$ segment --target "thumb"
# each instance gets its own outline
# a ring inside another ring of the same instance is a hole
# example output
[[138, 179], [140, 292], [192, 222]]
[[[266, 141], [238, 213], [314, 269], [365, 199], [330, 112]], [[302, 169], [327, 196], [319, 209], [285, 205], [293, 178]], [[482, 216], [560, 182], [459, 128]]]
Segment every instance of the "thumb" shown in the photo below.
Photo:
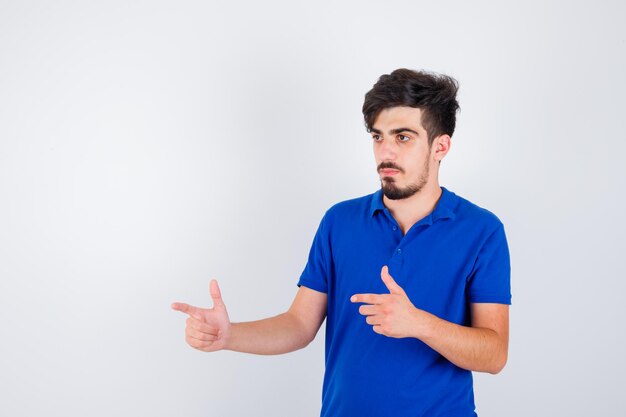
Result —
[[389, 290], [391, 294], [404, 294], [404, 290], [398, 285], [389, 273], [387, 265], [382, 267], [381, 273], [381, 277], [386, 286]]
[[219, 288], [217, 280], [213, 279], [210, 283], [210, 294], [212, 298], [213, 302], [213, 308], [218, 307], [222, 308], [225, 307], [224, 303], [221, 297], [221, 292]]

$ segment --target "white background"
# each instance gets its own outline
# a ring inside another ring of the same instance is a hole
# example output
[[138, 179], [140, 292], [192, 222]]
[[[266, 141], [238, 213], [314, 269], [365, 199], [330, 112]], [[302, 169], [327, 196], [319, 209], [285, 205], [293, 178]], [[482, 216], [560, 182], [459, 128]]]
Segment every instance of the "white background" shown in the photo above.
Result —
[[379, 188], [369, 135], [364, 130], [361, 111], [363, 97], [381, 74], [403, 67], [448, 73], [460, 81], [460, 111], [450, 153], [441, 166], [441, 185], [496, 213], [505, 224], [512, 257], [512, 292], [510, 354], [507, 366], [498, 376], [474, 373], [477, 410], [480, 416], [623, 416], [625, 359], [624, 252], [625, 129], [626, 51], [625, 6], [620, 1], [418, 2], [144, 2], [0, 1], [0, 416], [240, 416], [244, 415], [315, 416], [319, 414], [323, 368], [323, 329], [307, 350], [271, 357], [225, 352], [206, 354], [191, 349], [184, 342], [184, 315], [170, 310], [172, 300], [210, 306], [208, 281], [217, 277], [233, 322], [276, 315], [289, 307], [315, 231], [324, 211], [336, 202], [370, 193]]

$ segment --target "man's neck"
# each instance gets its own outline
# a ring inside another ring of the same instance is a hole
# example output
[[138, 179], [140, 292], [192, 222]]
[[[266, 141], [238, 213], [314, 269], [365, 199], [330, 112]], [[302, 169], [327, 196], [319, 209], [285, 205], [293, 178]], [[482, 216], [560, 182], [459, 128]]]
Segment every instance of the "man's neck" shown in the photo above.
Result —
[[432, 184], [428, 184], [417, 193], [410, 197], [405, 199], [395, 200], [391, 200], [383, 195], [383, 202], [399, 225], [404, 235], [409, 230], [411, 226], [432, 212], [436, 206], [442, 194], [442, 190], [437, 181]]

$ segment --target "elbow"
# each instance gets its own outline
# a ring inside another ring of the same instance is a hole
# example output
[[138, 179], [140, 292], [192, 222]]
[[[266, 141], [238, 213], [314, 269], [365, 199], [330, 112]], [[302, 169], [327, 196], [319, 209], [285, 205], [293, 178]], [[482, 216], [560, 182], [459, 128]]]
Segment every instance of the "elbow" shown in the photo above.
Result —
[[491, 360], [490, 368], [487, 372], [491, 373], [491, 374], [495, 375], [501, 372], [504, 368], [507, 362], [508, 358], [508, 337], [504, 342], [500, 344], [492, 357], [492, 362]]
[[305, 348], [310, 344], [311, 340], [309, 336], [305, 333], [303, 332], [298, 335], [298, 336], [295, 341], [295, 349], [293, 350], [299, 350]]
[[296, 337], [295, 346], [295, 350], [299, 350], [305, 348], [315, 339], [316, 333], [312, 331], [312, 329], [306, 327], [302, 321], [295, 315], [296, 331], [295, 330]]
[[311, 343], [313, 339], [309, 338], [306, 338], [301, 344], [299, 348], [300, 349], [306, 348]]
[[301, 337], [297, 342], [293, 350], [300, 350], [305, 348], [312, 342], [314, 338], [311, 338], [307, 336], [303, 337]]
[[503, 355], [495, 361], [494, 362], [491, 367], [488, 371], [491, 374], [495, 375], [501, 372], [504, 368], [507, 362], [507, 356]]
[[316, 333], [314, 332], [309, 332], [303, 337], [301, 348], [305, 348], [306, 347], [315, 339], [316, 335]]

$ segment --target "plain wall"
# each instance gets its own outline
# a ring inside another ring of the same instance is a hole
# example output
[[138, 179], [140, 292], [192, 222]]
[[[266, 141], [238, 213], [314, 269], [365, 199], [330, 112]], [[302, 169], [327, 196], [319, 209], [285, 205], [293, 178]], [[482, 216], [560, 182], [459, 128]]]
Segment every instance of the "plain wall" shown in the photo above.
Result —
[[209, 279], [218, 278], [232, 321], [252, 320], [275, 315], [289, 308], [322, 213], [335, 202], [372, 193], [379, 187], [370, 138], [363, 127], [362, 99], [380, 75], [402, 67], [447, 73], [460, 81], [460, 110], [450, 153], [441, 165], [440, 184], [497, 214], [505, 225], [512, 258], [512, 295], [509, 362], [499, 375], [474, 373], [477, 410], [480, 416], [622, 416], [625, 366], [624, 250], [625, 128], [626, 7], [619, 1], [419, 2], [210, 2], [160, 1], [54, 2], [0, 1], [0, 416], [240, 416], [245, 415], [318, 416], [323, 372], [323, 328], [309, 348], [282, 356], [257, 356], [230, 352], [200, 353], [184, 343], [184, 315], [170, 310], [172, 300], [210, 307]]

